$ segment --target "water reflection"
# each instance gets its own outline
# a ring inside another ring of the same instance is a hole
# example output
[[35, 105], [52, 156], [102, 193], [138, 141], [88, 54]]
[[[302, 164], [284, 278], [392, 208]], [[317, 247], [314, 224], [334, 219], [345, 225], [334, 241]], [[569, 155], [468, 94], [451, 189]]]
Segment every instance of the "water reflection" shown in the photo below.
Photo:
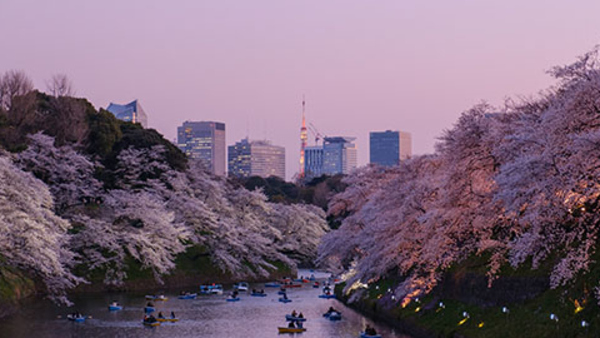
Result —
[[[203, 296], [190, 300], [183, 300], [176, 298], [180, 290], [165, 290], [169, 300], [165, 302], [154, 302], [157, 310], [168, 316], [173, 310], [180, 320], [176, 323], [163, 323], [160, 327], [154, 328], [144, 327], [141, 322], [146, 304], [145, 293], [121, 293], [89, 294], [76, 296], [71, 299], [77, 304], [75, 308], [58, 307], [47, 301], [34, 302], [15, 315], [0, 321], [0, 336], [13, 337], [211, 337], [242, 337], [246, 338], [261, 337], [297, 337], [301, 338], [316, 337], [357, 337], [367, 323], [375, 326], [383, 337], [405, 337], [382, 325], [374, 323], [334, 299], [321, 299], [317, 297], [322, 291], [307, 284], [301, 288], [288, 290], [288, 295], [292, 302], [286, 304], [279, 302], [276, 288], [266, 288], [261, 284], [251, 284], [250, 288], [264, 288], [268, 295], [267, 297], [251, 297], [249, 293], [241, 293], [239, 302], [226, 302], [227, 292], [223, 295]], [[302, 312], [307, 319], [305, 326], [308, 332], [300, 334], [278, 334], [277, 326], [286, 326], [285, 315], [293, 311]], [[65, 316], [75, 309], [92, 317], [83, 323], [74, 323], [66, 320]], [[330, 321], [321, 316], [331, 306], [342, 311], [343, 317], [341, 321]], [[110, 312], [107, 306], [111, 301], [116, 301], [123, 305], [123, 310]], [[199, 290], [186, 290], [196, 292]]]

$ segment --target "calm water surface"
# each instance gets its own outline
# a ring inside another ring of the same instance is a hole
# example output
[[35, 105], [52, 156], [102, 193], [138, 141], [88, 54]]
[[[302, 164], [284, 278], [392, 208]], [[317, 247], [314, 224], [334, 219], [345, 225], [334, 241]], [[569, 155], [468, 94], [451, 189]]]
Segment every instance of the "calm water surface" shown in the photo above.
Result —
[[[277, 288], [264, 288], [268, 296], [263, 298], [242, 293], [240, 302], [225, 302], [226, 295], [200, 296], [194, 300], [177, 300], [178, 290], [168, 290], [164, 293], [170, 299], [165, 302], [154, 302], [158, 311], [162, 311], [166, 316], [173, 310], [181, 321], [174, 323], [163, 323], [160, 327], [152, 328], [144, 327], [141, 322], [146, 302], [144, 294], [126, 293], [112, 293], [79, 295], [70, 299], [77, 304], [72, 308], [59, 307], [46, 300], [31, 303], [17, 314], [0, 321], [0, 337], [33, 337], [37, 338], [54, 337], [236, 337], [252, 338], [257, 337], [293, 337], [298, 338], [357, 337], [367, 323], [376, 327], [383, 338], [408, 338], [381, 324], [374, 323], [336, 300], [329, 300], [317, 298], [321, 291], [306, 284], [301, 288], [288, 289], [288, 297], [294, 301], [286, 304], [278, 302]], [[302, 312], [307, 319], [304, 326], [308, 330], [301, 334], [278, 334], [277, 326], [286, 326], [285, 315], [294, 311]], [[342, 321], [332, 322], [321, 316], [331, 305], [342, 312]], [[75, 310], [92, 317], [83, 323], [70, 322], [65, 319], [65, 315]], [[123, 311], [109, 312], [106, 307], [112, 300], [116, 300], [124, 306]], [[251, 284], [251, 288], [263, 288], [263, 284]]]

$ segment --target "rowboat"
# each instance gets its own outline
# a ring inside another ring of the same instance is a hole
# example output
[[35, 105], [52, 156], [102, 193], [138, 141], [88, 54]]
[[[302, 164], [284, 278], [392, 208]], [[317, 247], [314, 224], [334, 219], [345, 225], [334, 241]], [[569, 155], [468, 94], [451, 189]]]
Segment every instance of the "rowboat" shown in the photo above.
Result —
[[228, 302], [233, 302], [240, 301], [240, 298], [238, 297], [232, 298], [230, 297], [226, 299]]
[[161, 317], [157, 318], [157, 321], [160, 322], [177, 322], [180, 320], [177, 318], [159, 318]]
[[337, 297], [333, 294], [322, 294], [317, 297], [321, 298], [326, 299], [336, 298]]
[[155, 327], [160, 326], [161, 323], [157, 321], [155, 322], [146, 321], [142, 321], [143, 323], [143, 325], [150, 327]]
[[291, 299], [283, 298], [279, 298], [279, 302], [286, 303], [292, 302], [292, 300]]
[[282, 327], [278, 327], [279, 334], [280, 333], [301, 333], [306, 331], [306, 328], [292, 328]]
[[86, 318], [85, 316], [81, 315], [68, 314], [67, 317], [67, 318], [69, 321], [80, 322], [84, 322]]
[[194, 293], [192, 294], [187, 293], [179, 296], [178, 295], [178, 299], [195, 299], [197, 297], [197, 293]]
[[266, 288], [267, 287], [275, 287], [277, 288], [281, 286], [279, 283], [271, 282], [270, 283], [266, 283], [264, 284]]

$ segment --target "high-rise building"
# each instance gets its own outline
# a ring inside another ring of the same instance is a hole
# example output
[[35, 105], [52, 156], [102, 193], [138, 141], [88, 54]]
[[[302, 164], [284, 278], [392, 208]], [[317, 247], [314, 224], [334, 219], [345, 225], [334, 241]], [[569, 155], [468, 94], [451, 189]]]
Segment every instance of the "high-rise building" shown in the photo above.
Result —
[[212, 173], [216, 175], [225, 175], [226, 161], [225, 127], [224, 123], [205, 121], [198, 122], [186, 121], [178, 129], [178, 138], [177, 140], [178, 146], [189, 158], [199, 159], [205, 164], [207, 169]]
[[111, 112], [117, 118], [124, 121], [141, 124], [146, 129], [148, 125], [147, 116], [138, 101], [139, 100], [135, 100], [125, 105], [116, 104], [111, 102], [107, 108], [107, 111]]
[[347, 174], [357, 167], [357, 150], [356, 145], [352, 142], [356, 139], [353, 137], [325, 137], [323, 145], [323, 174], [334, 175], [340, 173]]
[[310, 179], [325, 174], [329, 175], [342, 174], [347, 174], [357, 167], [357, 150], [356, 145], [352, 142], [356, 139], [352, 137], [325, 137], [322, 146], [313, 146], [305, 148], [305, 171], [306, 179]]
[[309, 146], [305, 148], [305, 163], [304, 174], [306, 179], [310, 179], [321, 176], [323, 173], [323, 146]]
[[370, 163], [385, 166], [393, 166], [398, 165], [400, 161], [408, 159], [412, 156], [412, 149], [411, 134], [406, 132], [389, 130], [382, 132], [370, 132]]
[[276, 176], [285, 179], [285, 148], [280, 146], [272, 145], [269, 141], [257, 140], [250, 141], [246, 138], [228, 147], [228, 171], [230, 175], [242, 177], [259, 176], [263, 177]]

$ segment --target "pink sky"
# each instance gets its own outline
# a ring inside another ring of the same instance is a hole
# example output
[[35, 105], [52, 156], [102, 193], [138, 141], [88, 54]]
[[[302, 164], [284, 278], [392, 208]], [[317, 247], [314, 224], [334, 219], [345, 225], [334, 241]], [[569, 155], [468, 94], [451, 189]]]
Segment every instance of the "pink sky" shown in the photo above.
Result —
[[311, 0], [293, 1], [271, 0], [158, 1], [0, 0], [0, 72], [12, 69], [24, 70], [40, 89], [53, 73], [65, 73], [73, 80], [78, 96], [86, 97], [97, 107], [106, 107], [109, 102], [125, 103], [138, 98], [149, 116], [149, 124], [171, 140], [176, 136], [176, 127], [186, 120], [214, 120], [226, 123], [228, 146], [249, 134], [251, 138], [266, 138], [286, 147], [288, 180], [298, 170], [299, 134], [302, 94], [307, 98], [307, 119], [327, 135], [356, 136], [359, 149], [359, 164], [368, 163], [368, 133], [373, 130], [398, 129], [412, 133], [414, 154], [431, 153], [437, 136], [452, 125], [462, 111], [483, 100], [498, 105], [507, 97], [530, 96], [552, 84], [552, 79], [544, 72], [553, 66], [568, 63], [600, 42], [600, 1], [491, 1]]

